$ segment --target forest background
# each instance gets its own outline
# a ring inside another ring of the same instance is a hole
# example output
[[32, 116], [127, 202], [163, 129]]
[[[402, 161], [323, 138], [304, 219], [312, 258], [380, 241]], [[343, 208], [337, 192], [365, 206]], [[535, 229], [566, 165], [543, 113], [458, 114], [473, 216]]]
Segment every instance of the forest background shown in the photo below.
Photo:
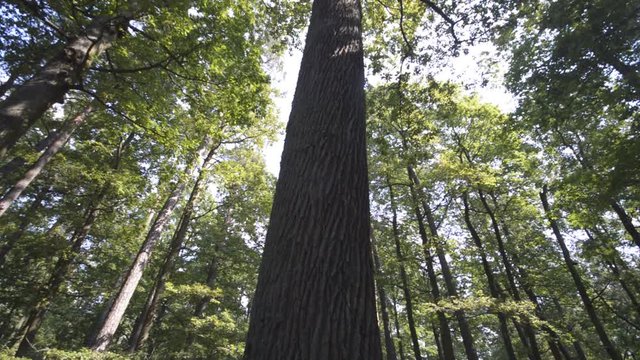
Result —
[[[276, 179], [263, 160], [265, 149], [285, 128], [277, 119], [277, 93], [272, 83], [280, 72], [296, 73], [281, 56], [301, 46], [310, 11], [310, 3], [241, 0], [207, 1], [73, 1], [13, 0], [0, 3], [0, 64], [2, 72], [0, 126], [0, 356], [57, 359], [96, 358], [242, 358], [252, 302]], [[379, 326], [386, 359], [635, 359], [640, 357], [639, 184], [640, 5], [632, 1], [377, 1], [363, 1], [371, 220]], [[487, 101], [504, 81], [511, 102], [497, 106]], [[456, 68], [472, 68], [471, 73], [460, 75]], [[462, 60], [470, 52], [477, 64]], [[279, 150], [271, 150], [271, 163]]]

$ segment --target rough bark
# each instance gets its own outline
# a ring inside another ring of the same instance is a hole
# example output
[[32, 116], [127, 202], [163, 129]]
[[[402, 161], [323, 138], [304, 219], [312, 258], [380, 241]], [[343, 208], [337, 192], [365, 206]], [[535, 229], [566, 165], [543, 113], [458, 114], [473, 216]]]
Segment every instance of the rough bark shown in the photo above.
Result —
[[0, 217], [4, 214], [11, 205], [22, 193], [41, 172], [50, 161], [66, 143], [72, 134], [81, 124], [85, 122], [92, 110], [92, 106], [88, 105], [81, 112], [68, 122], [60, 132], [56, 134], [55, 138], [44, 152], [38, 159], [25, 173], [16, 183], [0, 200]]
[[161, 266], [156, 276], [152, 291], [148, 295], [144, 308], [137, 320], [129, 340], [129, 351], [133, 352], [142, 348], [147, 340], [151, 329], [157, 316], [159, 303], [164, 292], [165, 286], [179, 252], [183, 245], [193, 216], [194, 208], [206, 181], [207, 169], [221, 143], [219, 143], [210, 149], [203, 162], [202, 166], [190, 193], [189, 198], [185, 205], [179, 222]]
[[382, 358], [376, 312], [369, 230], [369, 214], [364, 97], [364, 72], [361, 29], [361, 8], [358, 0], [315, 0], [285, 142], [278, 181], [250, 321], [245, 354], [245, 360], [267, 359], [346, 360], [378, 360]]
[[397, 360], [396, 350], [391, 335], [389, 314], [387, 309], [388, 303], [386, 292], [383, 285], [379, 280], [382, 275], [382, 270], [380, 260], [377, 252], [373, 234], [373, 232], [371, 233], [372, 251], [375, 271], [377, 276], [376, 287], [378, 295], [381, 318], [382, 318], [386, 358], [388, 360]]
[[548, 191], [546, 185], [540, 193], [541, 200], [545, 214], [560, 247], [564, 260], [578, 292], [587, 313], [591, 321], [602, 344], [610, 358], [614, 360], [623, 360], [616, 347], [609, 337], [600, 319], [597, 314], [591, 298], [588, 293], [586, 286], [570, 253], [567, 247], [557, 222], [552, 215], [547, 195]]
[[5, 100], [0, 103], [0, 158], [3, 158], [6, 154], [37, 120], [55, 103], [64, 101], [64, 97], [70, 88], [79, 82], [85, 69], [106, 49], [116, 40], [122, 29], [128, 22], [127, 18], [119, 16], [117, 17], [96, 17], [83, 33], [71, 39], [61, 51], [51, 60], [33, 77], [15, 89]]
[[[184, 180], [180, 180], [169, 195], [157, 215], [127, 273], [123, 281], [106, 309], [98, 326], [98, 331], [91, 337], [86, 345], [95, 351], [104, 351], [109, 345], [118, 327], [148, 263], [150, 261], [152, 253], [158, 241], [161, 237], [168, 222], [175, 208], [183, 194], [186, 184]], [[187, 179], [192, 177], [195, 166], [192, 164], [187, 171]], [[197, 152], [199, 154], [202, 149]]]
[[[480, 237], [472, 223], [470, 217], [470, 211], [467, 193], [464, 193], [462, 198], [464, 206], [464, 220], [468, 230], [476, 246], [481, 257], [483, 269], [487, 278], [490, 295], [497, 300], [501, 299], [500, 291], [484, 249], [484, 246]], [[508, 358], [511, 360], [517, 360], [509, 332], [506, 315], [500, 312], [497, 314], [500, 326], [500, 331]]]
[[[427, 223], [441, 268], [448, 296], [455, 299], [459, 297], [456, 284], [455, 279], [451, 272], [449, 264], [444, 250], [439, 238], [437, 226], [432, 212], [427, 202], [426, 196], [422, 190], [420, 181], [412, 165], [408, 165], [407, 168], [410, 180], [415, 186], [419, 197], [421, 201], [422, 207]], [[477, 352], [474, 346], [472, 333], [465, 314], [463, 310], [458, 310], [454, 312], [459, 327], [465, 351], [468, 360], [478, 360]]]

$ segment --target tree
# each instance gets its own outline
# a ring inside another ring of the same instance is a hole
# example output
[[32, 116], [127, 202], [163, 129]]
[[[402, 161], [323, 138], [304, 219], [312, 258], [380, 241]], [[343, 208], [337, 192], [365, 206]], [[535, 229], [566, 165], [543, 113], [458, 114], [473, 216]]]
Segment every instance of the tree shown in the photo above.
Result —
[[246, 359], [381, 359], [380, 339], [377, 325], [369, 233], [369, 212], [365, 137], [364, 90], [364, 75], [361, 32], [361, 10], [359, 1], [315, 0], [313, 5], [311, 18], [297, 86], [287, 131], [281, 164], [257, 287], [251, 311], [251, 319], [245, 354]]

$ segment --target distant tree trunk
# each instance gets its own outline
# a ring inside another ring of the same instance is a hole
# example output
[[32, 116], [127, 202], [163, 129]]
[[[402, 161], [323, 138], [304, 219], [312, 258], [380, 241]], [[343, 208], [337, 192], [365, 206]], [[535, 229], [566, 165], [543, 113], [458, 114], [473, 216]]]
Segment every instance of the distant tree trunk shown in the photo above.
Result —
[[111, 18], [105, 17], [96, 17], [83, 33], [71, 39], [62, 50], [33, 77], [15, 89], [4, 101], [0, 102], [0, 158], [3, 158], [6, 154], [37, 120], [56, 102], [63, 102], [66, 94], [72, 86], [79, 83], [85, 69], [106, 49], [112, 45], [119, 35], [121, 30], [128, 23], [128, 19], [120, 16]]
[[361, 8], [358, 0], [315, 0], [288, 127], [270, 221], [252, 309], [244, 360], [289, 360], [296, 359], [319, 360], [323, 359], [378, 360], [382, 358], [376, 315], [375, 294], [369, 234], [369, 210], [364, 99], [364, 70], [361, 28]]
[[[7, 176], [7, 174], [11, 174], [17, 171], [21, 168], [26, 165], [26, 161], [22, 156], [18, 156], [13, 158], [5, 164], [0, 167], [0, 176]], [[49, 147], [53, 141], [58, 137], [58, 131], [52, 131], [44, 138], [37, 143], [34, 147], [34, 152], [41, 152]]]
[[[420, 207], [420, 203], [412, 182], [409, 187], [414, 207], [414, 213], [418, 226], [420, 236], [422, 243], [422, 247], [425, 258], [425, 262], [427, 266], [427, 274], [433, 299], [436, 303], [441, 299], [440, 291], [436, 274], [433, 264], [433, 257], [430, 250], [431, 246], [426, 233], [426, 229]], [[455, 359], [452, 339], [447, 318], [443, 311], [439, 310], [437, 314], [439, 325], [439, 331], [441, 338], [441, 350], [443, 359], [448, 360]]]
[[[218, 272], [218, 254], [212, 256], [207, 267], [207, 276], [205, 282], [205, 284], [208, 288], [213, 289], [217, 280]], [[195, 303], [193, 314], [193, 318], [202, 318], [208, 305], [213, 298], [210, 296], [204, 296]], [[185, 342], [185, 346], [187, 350], [191, 347], [194, 342], [196, 337], [194, 332], [190, 331]]]
[[194, 208], [206, 181], [207, 169], [221, 143], [211, 148], [204, 160], [200, 171], [191, 191], [189, 198], [184, 207], [181, 217], [162, 264], [156, 276], [154, 285], [147, 298], [144, 308], [137, 320], [129, 340], [129, 351], [134, 352], [142, 348], [149, 336], [150, 330], [153, 325], [157, 315], [158, 306], [165, 289], [166, 282], [173, 268], [173, 264], [179, 253], [184, 243], [193, 216]]
[[[186, 185], [184, 180], [179, 180], [165, 201], [162, 208], [158, 213], [127, 273], [124, 280], [108, 306], [95, 334], [89, 340], [87, 346], [96, 351], [104, 351], [109, 345], [118, 327], [148, 263], [156, 244], [161, 237], [168, 222], [175, 208], [183, 194]], [[186, 178], [191, 178], [193, 175], [195, 164], [191, 164], [188, 168]], [[197, 159], [200, 149], [194, 157]]]
[[551, 213], [547, 195], [548, 191], [546, 185], [540, 193], [540, 196], [546, 216], [561, 249], [563, 257], [588, 315], [595, 328], [596, 332], [606, 351], [612, 360], [622, 360], [622, 357], [613, 343], [608, 336], [604, 327], [597, 314], [591, 298], [574, 262], [566, 245], [564, 239], [557, 222]]
[[[399, 266], [402, 288], [404, 297], [408, 323], [415, 359], [420, 360], [422, 359], [420, 349], [416, 328], [413, 312], [412, 298], [408, 278], [404, 264], [405, 258], [402, 252], [400, 241], [400, 236], [397, 219], [397, 212], [392, 185], [389, 185], [390, 200], [390, 204], [392, 212], [392, 220], [393, 236], [396, 254]], [[440, 340], [436, 335], [435, 339], [436, 343]]]
[[386, 292], [382, 283], [379, 281], [382, 275], [382, 270], [380, 260], [376, 248], [376, 243], [374, 240], [373, 230], [371, 232], [372, 252], [375, 271], [377, 276], [376, 287], [378, 294], [380, 308], [380, 312], [383, 323], [383, 329], [385, 344], [386, 360], [397, 360], [396, 350], [391, 336], [390, 321], [387, 307], [388, 303]]
[[16, 231], [8, 235], [4, 243], [0, 249], [0, 269], [3, 266], [6, 259], [6, 255], [10, 252], [25, 232], [29, 224], [33, 222], [33, 217], [40, 206], [41, 207], [42, 203], [50, 189], [50, 187], [44, 187], [38, 191], [33, 201], [24, 214]]
[[[482, 204], [490, 219], [493, 232], [498, 246], [498, 250], [504, 267], [510, 292], [514, 300], [518, 301], [522, 301], [517, 285], [512, 262], [508, 255], [495, 213], [488, 203], [483, 191], [479, 188], [478, 194]], [[530, 324], [526, 323], [524, 325], [514, 321], [514, 323], [521, 339], [528, 351], [529, 358], [533, 360], [542, 360], [534, 329]]]
[[[528, 299], [536, 306], [536, 316], [544, 322], [548, 321], [538, 300], [538, 297], [534, 291], [533, 286], [531, 285], [528, 273], [521, 265], [519, 257], [515, 251], [512, 255], [514, 268], [518, 276], [521, 280], [521, 286]], [[542, 330], [546, 332], [549, 336], [548, 342], [549, 348], [555, 360], [571, 359], [569, 352], [565, 345], [561, 342], [560, 338], [556, 331], [549, 326], [543, 325]], [[511, 237], [508, 229], [504, 223], [502, 225], [506, 238]]]
[[92, 111], [92, 107], [90, 104], [65, 125], [63, 129], [57, 134], [49, 146], [39, 158], [16, 183], [0, 200], [0, 217], [6, 212], [9, 207], [22, 193], [41, 172], [49, 162], [67, 142], [75, 129], [83, 123]]
[[392, 300], [392, 307], [394, 319], [394, 324], [396, 332], [396, 337], [398, 340], [398, 353], [400, 357], [400, 360], [405, 360], [404, 349], [401, 334], [400, 328], [399, 319], [397, 308], [397, 297], [394, 293]]
[[[636, 313], [638, 319], [640, 319], [640, 303], [637, 298], [635, 289], [632, 289], [631, 284], [629, 284], [623, 275], [619, 265], [617, 264], [624, 264], [624, 261], [620, 257], [616, 248], [612, 244], [602, 243], [597, 240], [589, 230], [585, 229], [584, 231], [591, 242], [602, 248], [605, 253], [603, 256], [603, 263], [613, 274], [631, 303]], [[597, 230], [594, 232], [598, 233]]]
[[[437, 256], [440, 264], [448, 296], [452, 298], [458, 298], [457, 286], [454, 277], [451, 272], [447, 258], [439, 238], [437, 226], [431, 210], [426, 200], [426, 196], [422, 190], [420, 181], [412, 165], [408, 165], [407, 168], [410, 180], [415, 186], [420, 199], [426, 220], [432, 237], [432, 241], [435, 247]], [[458, 310], [454, 312], [457, 320], [466, 354], [468, 360], [478, 360], [478, 355], [473, 343], [473, 337], [467, 320], [463, 310]]]
[[640, 234], [635, 226], [634, 226], [632, 218], [628, 215], [626, 211], [617, 201], [611, 200], [610, 204], [614, 211], [617, 215], [622, 223], [626, 231], [631, 237], [634, 244], [640, 248]]
[[[464, 206], [464, 220], [481, 257], [483, 268], [486, 275], [491, 296], [497, 300], [501, 298], [500, 292], [492, 270], [487, 258], [482, 241], [471, 221], [470, 216], [470, 211], [467, 192], [465, 192], [462, 197]], [[500, 312], [497, 314], [500, 326], [500, 331], [508, 358], [511, 360], [517, 360], [509, 332], [506, 315]]]
[[[88, 208], [85, 212], [83, 224], [78, 228], [76, 228], [69, 242], [71, 246], [69, 250], [62, 253], [58, 259], [51, 273], [49, 280], [37, 302], [29, 312], [28, 319], [22, 327], [19, 332], [14, 342], [19, 345], [15, 356], [24, 356], [30, 353], [32, 349], [32, 345], [46, 313], [51, 303], [58, 294], [62, 285], [66, 278], [78, 254], [85, 239], [92, 227], [100, 211], [100, 206], [107, 194], [109, 189], [109, 185], [105, 185], [95, 196]], [[133, 140], [135, 133], [131, 133], [127, 138], [120, 142], [115, 152], [112, 167], [116, 171], [119, 169], [123, 154]]]
[[84, 241], [95, 221], [100, 211], [98, 206], [107, 193], [104, 188], [96, 197], [89, 208], [85, 213], [83, 225], [76, 229], [70, 240], [71, 248], [61, 254], [52, 271], [48, 282], [39, 300], [29, 313], [28, 318], [19, 333], [16, 343], [19, 343], [16, 355], [17, 357], [26, 356], [31, 352], [35, 337], [41, 325], [45, 315], [51, 303], [58, 294], [62, 285], [71, 269], [71, 267], [79, 252]]

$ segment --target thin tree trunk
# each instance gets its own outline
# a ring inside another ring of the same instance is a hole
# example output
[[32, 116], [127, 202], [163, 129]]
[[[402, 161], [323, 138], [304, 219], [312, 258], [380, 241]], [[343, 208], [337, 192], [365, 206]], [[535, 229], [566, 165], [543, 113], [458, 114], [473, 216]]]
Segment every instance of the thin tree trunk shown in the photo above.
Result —
[[361, 27], [361, 9], [359, 0], [315, 0], [288, 127], [270, 221], [252, 309], [244, 360], [339, 359], [362, 360], [380, 360], [382, 356], [376, 316], [375, 294], [369, 232], [369, 210], [364, 102], [364, 69]]
[[[412, 344], [414, 355], [416, 360], [422, 360], [418, 339], [413, 312], [412, 296], [410, 291], [408, 279], [404, 263], [405, 259], [401, 249], [399, 229], [397, 219], [397, 213], [392, 185], [389, 185], [390, 203], [392, 214], [392, 220], [393, 236], [396, 254], [398, 260], [402, 287], [404, 296], [408, 323]], [[438, 342], [437, 335], [434, 341]]]
[[[520, 279], [522, 289], [527, 296], [527, 297], [535, 306], [536, 316], [544, 322], [548, 321], [538, 300], [538, 297], [530, 283], [528, 273], [520, 264], [519, 258], [516, 252], [512, 254], [514, 269]], [[566, 347], [561, 341], [559, 335], [551, 328], [549, 326], [543, 325], [542, 330], [546, 332], [549, 336], [548, 342], [549, 348], [555, 360], [562, 360], [564, 358], [570, 360], [571, 358]], [[502, 225], [506, 238], [511, 237], [508, 229], [504, 223]]]
[[390, 323], [387, 305], [387, 296], [383, 284], [379, 281], [382, 276], [382, 270], [380, 260], [376, 248], [373, 231], [371, 231], [372, 252], [375, 271], [377, 276], [376, 287], [379, 300], [381, 317], [383, 322], [383, 328], [386, 357], [387, 360], [397, 360], [396, 350], [391, 336]]
[[[89, 339], [87, 346], [96, 351], [104, 351], [109, 345], [118, 327], [148, 263], [150, 261], [153, 250], [158, 241], [161, 237], [168, 222], [175, 208], [183, 194], [186, 185], [184, 180], [179, 180], [165, 201], [162, 208], [158, 213], [126, 275], [124, 281], [118, 289], [106, 310], [103, 316], [104, 320], [100, 322], [94, 336]], [[192, 163], [187, 170], [187, 179], [192, 177], [195, 166]], [[195, 155], [196, 160], [202, 148]]]
[[35, 338], [50, 304], [59, 293], [61, 287], [71, 269], [71, 267], [79, 252], [84, 241], [95, 221], [100, 211], [99, 205], [106, 195], [105, 187], [96, 197], [85, 214], [82, 226], [76, 229], [70, 240], [71, 248], [61, 254], [52, 271], [50, 277], [43, 294], [39, 300], [29, 313], [28, 319], [22, 327], [16, 340], [18, 347], [16, 354], [19, 357], [26, 356], [31, 352]]
[[33, 77], [15, 89], [5, 100], [0, 103], [0, 158], [3, 158], [6, 154], [38, 119], [55, 103], [64, 101], [64, 97], [70, 88], [79, 82], [85, 69], [106, 49], [116, 40], [122, 28], [128, 23], [128, 19], [120, 16], [114, 18], [96, 17], [83, 33], [70, 40], [62, 50]]
[[[416, 193], [413, 183], [409, 186], [414, 208], [414, 212], [418, 225], [419, 233], [421, 238], [423, 250], [427, 267], [427, 271], [433, 299], [436, 303], [440, 300], [441, 296], [436, 274], [433, 265], [433, 257], [430, 250], [431, 246], [427, 237], [426, 230], [422, 214], [420, 208], [420, 203]], [[439, 330], [442, 340], [442, 355], [445, 360], [450, 360], [455, 359], [452, 340], [450, 331], [448, 321], [443, 311], [437, 311], [437, 315], [439, 323]]]
[[401, 334], [399, 322], [399, 318], [397, 308], [397, 297], [394, 293], [392, 301], [392, 306], [394, 318], [394, 322], [396, 333], [396, 337], [398, 340], [398, 353], [400, 357], [400, 360], [405, 360], [404, 349]]
[[[18, 346], [16, 356], [25, 356], [31, 351], [35, 337], [41, 325], [45, 315], [51, 303], [58, 294], [63, 283], [81, 249], [82, 244], [92, 227], [100, 211], [100, 205], [108, 193], [109, 186], [105, 184], [93, 200], [85, 213], [83, 224], [75, 230], [70, 240], [71, 248], [61, 254], [54, 267], [46, 287], [43, 289], [43, 294], [34, 306], [29, 313], [28, 319], [19, 332], [15, 342]], [[131, 133], [127, 138], [120, 142], [115, 152], [112, 167], [116, 171], [119, 169], [123, 154], [133, 140], [135, 133]]]
[[0, 249], [0, 269], [4, 264], [6, 259], [6, 255], [12, 250], [15, 245], [23, 235], [29, 224], [33, 222], [33, 217], [40, 206], [41, 207], [42, 203], [50, 189], [49, 187], [43, 187], [36, 195], [33, 201], [22, 217], [18, 229], [9, 235]]
[[640, 234], [637, 229], [634, 225], [631, 217], [627, 213], [623, 207], [617, 201], [611, 200], [610, 204], [614, 211], [617, 215], [622, 223], [626, 231], [631, 237], [634, 244], [640, 248]]
[[[493, 272], [487, 258], [482, 241], [471, 221], [470, 216], [470, 212], [467, 193], [465, 192], [462, 197], [464, 206], [464, 220], [481, 257], [483, 268], [486, 275], [491, 296], [498, 301], [501, 298], [497, 283], [494, 277]], [[497, 315], [499, 320], [500, 327], [500, 331], [508, 358], [511, 360], [517, 360], [509, 332], [506, 315], [500, 311]]]
[[158, 305], [174, 263], [185, 240], [192, 218], [195, 205], [203, 189], [206, 178], [207, 169], [221, 143], [211, 148], [204, 160], [200, 171], [191, 191], [189, 198], [185, 205], [179, 222], [170, 244], [168, 251], [159, 270], [154, 283], [153, 290], [150, 292], [142, 312], [135, 324], [134, 329], [129, 340], [129, 352], [135, 352], [143, 347], [148, 337], [157, 315]]
[[74, 131], [79, 126], [84, 122], [93, 109], [90, 104], [63, 127], [65, 128], [58, 133], [49, 146], [39, 158], [20, 179], [0, 200], [0, 217], [6, 212], [9, 207], [22, 193], [41, 172], [49, 162], [67, 142]]
[[[497, 219], [493, 210], [489, 205], [482, 190], [478, 189], [478, 194], [484, 208], [490, 218], [491, 224], [498, 246], [498, 250], [502, 261], [512, 297], [518, 302], [522, 301], [517, 285], [512, 262], [509, 258], [499, 226]], [[514, 320], [514, 324], [518, 332], [522, 342], [528, 350], [529, 358], [535, 360], [542, 360], [534, 329], [530, 324], [526, 323], [522, 325]]]
[[[589, 230], [585, 229], [585, 233], [591, 242], [600, 246], [605, 253], [603, 261], [604, 265], [612, 272], [630, 301], [639, 319], [640, 319], [640, 303], [635, 293], [630, 284], [628, 284], [618, 264], [624, 264], [624, 261], [620, 257], [615, 247], [611, 244], [598, 242]], [[597, 233], [599, 231], [593, 230]]]
[[622, 360], [622, 357], [613, 343], [608, 336], [604, 327], [597, 314], [594, 306], [576, 266], [566, 245], [564, 239], [557, 222], [552, 215], [548, 201], [547, 195], [548, 191], [546, 185], [540, 193], [540, 197], [542, 202], [544, 211], [558, 243], [561, 249], [563, 257], [588, 315], [595, 328], [596, 332], [606, 351], [612, 360]]
[[[26, 165], [26, 161], [22, 156], [18, 156], [13, 158], [5, 164], [0, 167], [0, 176], [6, 176], [13, 173], [17, 171]], [[39, 141], [34, 147], [34, 152], [41, 152], [49, 147], [53, 141], [58, 137], [58, 131], [52, 131], [44, 138]]]
[[[417, 189], [418, 194], [421, 200], [422, 206], [433, 241], [441, 268], [448, 296], [451, 298], [457, 298], [459, 297], [454, 277], [451, 272], [446, 255], [442, 246], [433, 214], [426, 200], [426, 196], [422, 190], [420, 181], [412, 165], [408, 165], [407, 169], [410, 179]], [[477, 352], [474, 346], [472, 334], [467, 319], [463, 310], [456, 310], [454, 314], [457, 320], [466, 354], [468, 360], [478, 360]]]
[[[213, 289], [217, 280], [218, 272], [218, 258], [216, 253], [211, 259], [207, 267], [207, 276], [205, 284], [208, 288]], [[202, 318], [208, 305], [213, 298], [210, 296], [204, 296], [195, 303], [193, 314], [193, 318]], [[192, 345], [195, 341], [196, 337], [194, 332], [190, 331], [185, 342], [185, 348], [188, 350]]]

